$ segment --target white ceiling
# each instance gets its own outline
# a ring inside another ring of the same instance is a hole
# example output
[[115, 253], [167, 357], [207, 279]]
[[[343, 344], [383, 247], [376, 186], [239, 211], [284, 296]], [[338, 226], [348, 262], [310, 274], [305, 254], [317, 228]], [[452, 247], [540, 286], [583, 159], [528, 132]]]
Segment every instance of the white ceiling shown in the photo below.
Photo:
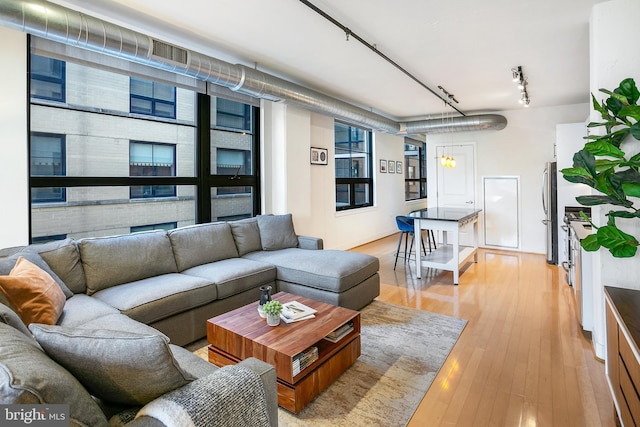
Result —
[[[437, 93], [439, 84], [452, 93], [459, 102], [456, 107], [465, 113], [492, 112], [523, 108], [518, 104], [519, 92], [511, 78], [511, 68], [521, 64], [528, 79], [531, 108], [589, 102], [589, 19], [592, 6], [602, 0], [310, 0], [316, 5], [396, 62]], [[442, 114], [445, 109], [442, 101], [354, 39], [347, 40], [344, 32], [297, 0], [55, 0], [55, 2], [187, 48], [231, 62], [249, 65], [396, 119], [421, 119]]]

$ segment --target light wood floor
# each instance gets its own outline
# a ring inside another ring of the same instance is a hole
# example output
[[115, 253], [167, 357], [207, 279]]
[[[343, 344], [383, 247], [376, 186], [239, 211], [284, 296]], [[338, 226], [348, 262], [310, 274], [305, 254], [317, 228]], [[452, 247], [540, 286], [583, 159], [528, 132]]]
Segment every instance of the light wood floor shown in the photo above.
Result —
[[452, 272], [423, 269], [423, 279], [415, 279], [414, 265], [404, 265], [401, 258], [395, 271], [393, 265], [398, 236], [394, 235], [354, 249], [380, 258], [381, 292], [379, 300], [456, 317], [468, 320], [468, 324], [411, 420], [409, 427], [440, 426], [615, 426], [613, 406], [604, 374], [604, 364], [595, 358], [589, 335], [584, 333], [575, 319], [573, 289], [565, 284], [564, 272], [558, 267], [548, 265], [542, 255], [483, 249], [479, 249], [478, 264], [470, 263], [462, 275], [458, 286], [452, 285]]

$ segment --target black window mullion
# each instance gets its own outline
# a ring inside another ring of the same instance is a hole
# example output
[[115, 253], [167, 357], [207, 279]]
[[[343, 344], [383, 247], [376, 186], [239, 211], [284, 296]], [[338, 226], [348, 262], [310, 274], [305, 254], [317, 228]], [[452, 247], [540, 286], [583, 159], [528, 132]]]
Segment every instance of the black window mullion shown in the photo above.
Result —
[[196, 164], [197, 170], [196, 174], [198, 182], [196, 191], [197, 195], [196, 199], [196, 222], [199, 223], [211, 222], [211, 169], [210, 165], [211, 159], [211, 137], [210, 132], [211, 122], [210, 118], [211, 110], [211, 97], [205, 94], [198, 93], [196, 102], [197, 114], [197, 132], [196, 151], [197, 155]]

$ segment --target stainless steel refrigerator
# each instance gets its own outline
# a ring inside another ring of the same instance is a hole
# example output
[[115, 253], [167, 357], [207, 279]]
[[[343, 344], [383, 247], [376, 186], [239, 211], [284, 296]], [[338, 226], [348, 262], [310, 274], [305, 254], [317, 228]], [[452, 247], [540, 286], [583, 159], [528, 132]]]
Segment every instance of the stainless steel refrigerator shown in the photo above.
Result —
[[544, 169], [542, 179], [542, 202], [545, 219], [542, 221], [546, 228], [546, 259], [549, 264], [558, 264], [558, 226], [557, 203], [557, 162], [547, 162]]

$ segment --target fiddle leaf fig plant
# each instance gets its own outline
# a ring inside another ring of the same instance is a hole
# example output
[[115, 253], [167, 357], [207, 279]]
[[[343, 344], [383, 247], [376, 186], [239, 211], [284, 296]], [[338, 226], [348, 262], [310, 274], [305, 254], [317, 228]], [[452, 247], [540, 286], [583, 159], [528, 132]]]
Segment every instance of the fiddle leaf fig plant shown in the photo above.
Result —
[[633, 257], [636, 253], [639, 242], [635, 237], [624, 232], [617, 227], [616, 220], [620, 218], [631, 219], [640, 217], [640, 210], [634, 207], [634, 203], [630, 198], [640, 198], [640, 153], [628, 157], [621, 147], [623, 141], [629, 137], [640, 140], [640, 93], [633, 79], [627, 78], [613, 91], [599, 89], [610, 97], [600, 103], [592, 93], [593, 108], [600, 113], [602, 121], [589, 123], [588, 128], [605, 127], [605, 135], [589, 135], [583, 149], [574, 154], [573, 167], [560, 170], [567, 181], [586, 184], [603, 195], [580, 196], [575, 199], [583, 206], [613, 205], [612, 209], [606, 214], [608, 218], [606, 225], [598, 227], [582, 213], [582, 217], [588, 221], [597, 232], [582, 240], [581, 245], [586, 251], [596, 251], [603, 247], [607, 248], [613, 256], [618, 258]]

